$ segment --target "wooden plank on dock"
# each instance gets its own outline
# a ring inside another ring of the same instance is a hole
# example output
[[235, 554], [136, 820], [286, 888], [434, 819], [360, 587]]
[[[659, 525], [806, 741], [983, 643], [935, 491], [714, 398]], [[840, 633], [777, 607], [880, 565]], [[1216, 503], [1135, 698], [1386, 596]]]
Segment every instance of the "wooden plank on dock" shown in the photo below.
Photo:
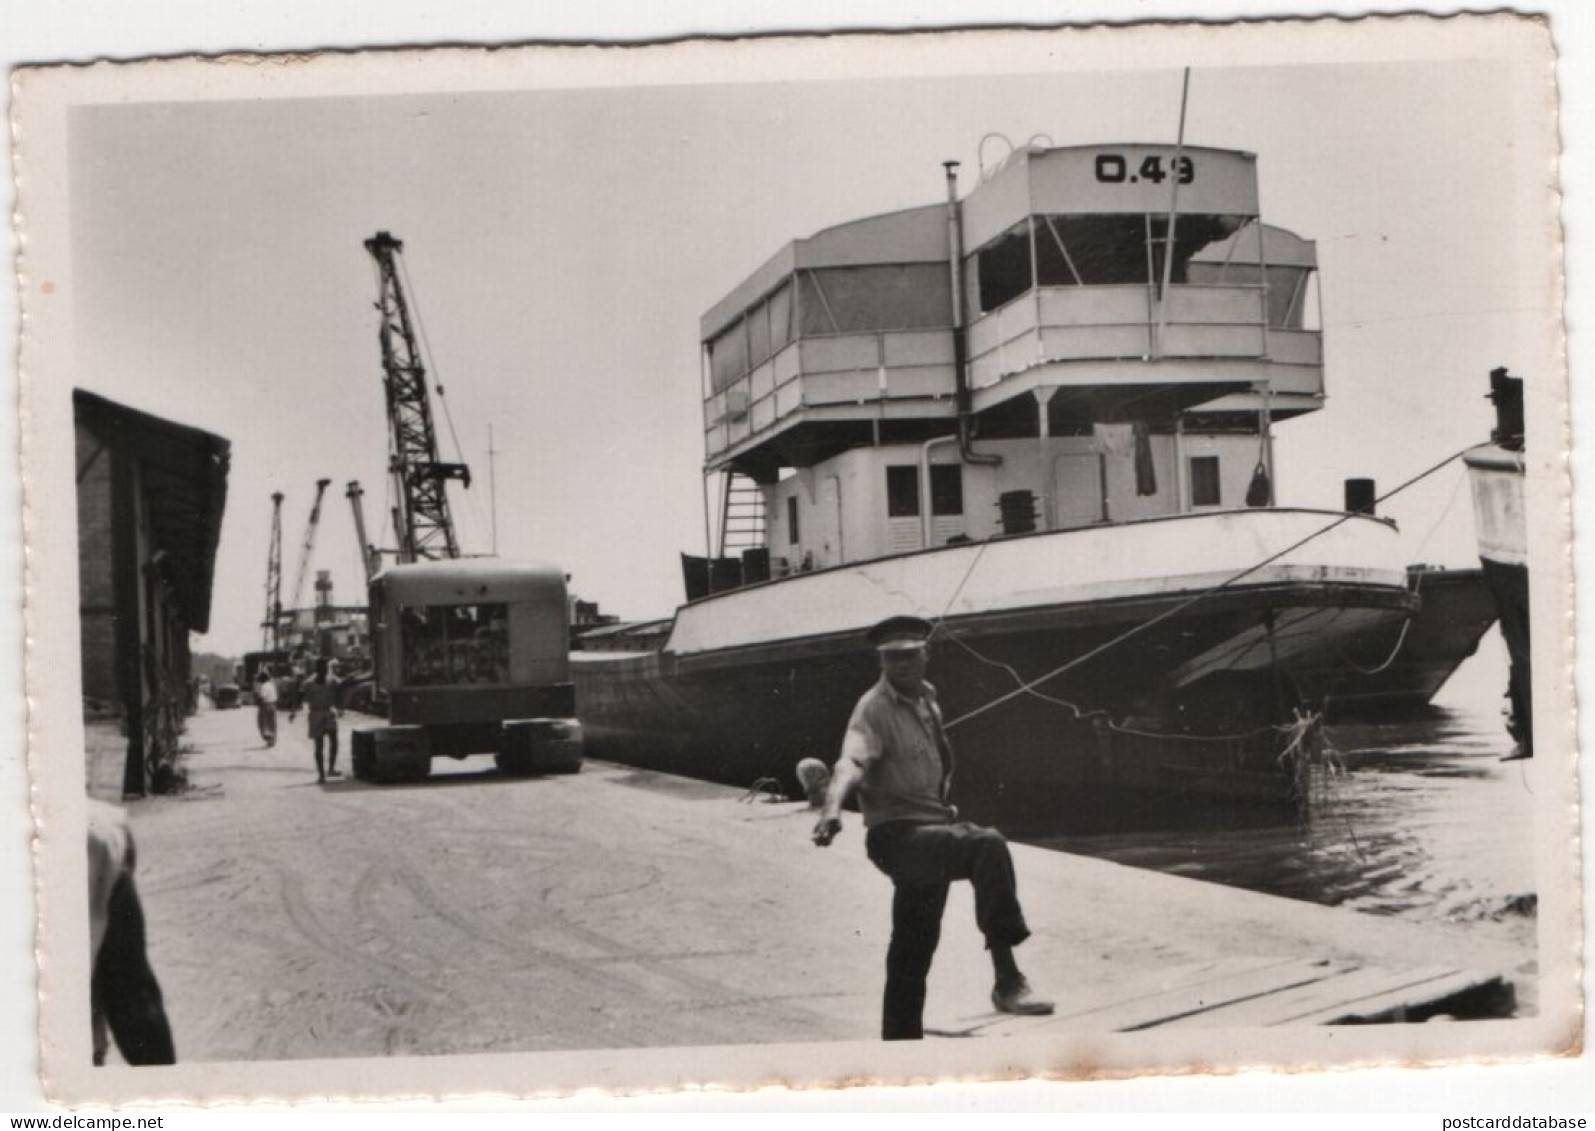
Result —
[[1461, 972], [1453, 967], [1396, 968], [1346, 965], [1322, 980], [1223, 1006], [1173, 1022], [1185, 1026], [1218, 1027], [1240, 1027], [1315, 1023], [1304, 1019], [1325, 1013], [1348, 1014], [1355, 1012], [1357, 1003], [1391, 994], [1425, 994], [1425, 988]]
[[1462, 1003], [1473, 1003], [1465, 1010], [1470, 1016], [1510, 1009], [1511, 994], [1504, 980], [1498, 975], [1443, 966], [1398, 968], [1342, 965], [1326, 967], [1326, 976], [1168, 1018], [1157, 1025], [1201, 1028], [1347, 1024], [1399, 1021], [1449, 1012]]
[[1125, 999], [1103, 1008], [1088, 1011], [1092, 1027], [1107, 1031], [1133, 1031], [1162, 1026], [1215, 1009], [1319, 982], [1335, 976], [1344, 970], [1347, 964], [1321, 960], [1277, 960], [1255, 968], [1175, 986], [1158, 993]]
[[1515, 1006], [1515, 987], [1503, 975], [1474, 971], [1457, 971], [1451, 974], [1330, 1007], [1316, 1013], [1292, 1019], [1290, 1023], [1304, 1025], [1400, 1022], [1425, 1019], [1441, 1014], [1451, 1014], [1462, 1017], [1509, 1017]]
[[1165, 968], [1131, 986], [1116, 983], [1090, 990], [1064, 994], [1056, 1014], [1044, 1017], [1021, 1018], [992, 1011], [962, 1016], [947, 1026], [926, 1029], [940, 1036], [995, 1035], [1012, 1031], [1028, 1031], [1060, 1022], [1071, 1023], [1079, 1019], [1089, 1019], [1093, 1029], [1098, 1025], [1095, 1015], [1108, 1011], [1121, 1011], [1135, 1003], [1149, 1003], [1173, 993], [1186, 993], [1197, 987], [1222, 985], [1236, 978], [1269, 969], [1297, 965], [1296, 960], [1270, 956], [1242, 956], [1221, 958]]

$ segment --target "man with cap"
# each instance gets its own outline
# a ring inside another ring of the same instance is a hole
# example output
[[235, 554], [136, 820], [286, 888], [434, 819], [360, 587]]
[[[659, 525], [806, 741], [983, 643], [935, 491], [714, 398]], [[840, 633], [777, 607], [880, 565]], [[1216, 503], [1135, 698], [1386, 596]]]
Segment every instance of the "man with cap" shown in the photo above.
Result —
[[995, 974], [992, 1004], [1001, 1012], [1030, 1015], [1051, 1014], [1053, 1006], [1034, 997], [1014, 958], [1012, 949], [1030, 935], [1017, 898], [1015, 873], [1006, 840], [994, 830], [959, 820], [948, 799], [954, 764], [934, 689], [925, 679], [931, 624], [917, 617], [894, 616], [875, 625], [866, 636], [878, 654], [883, 676], [860, 699], [852, 714], [812, 840], [820, 847], [828, 846], [842, 828], [840, 813], [844, 802], [856, 789], [863, 817], [868, 857], [894, 883], [893, 922], [883, 1006], [882, 1037], [887, 1040], [922, 1039], [926, 980], [939, 939], [941, 921], [951, 881], [968, 878], [974, 884], [976, 921], [985, 937]]

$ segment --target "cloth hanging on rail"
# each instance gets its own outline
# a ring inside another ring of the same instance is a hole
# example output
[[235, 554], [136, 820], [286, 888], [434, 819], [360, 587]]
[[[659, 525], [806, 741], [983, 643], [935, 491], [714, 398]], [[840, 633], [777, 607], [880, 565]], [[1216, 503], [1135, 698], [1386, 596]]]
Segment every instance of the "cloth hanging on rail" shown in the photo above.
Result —
[[1132, 426], [1134, 445], [1134, 455], [1137, 495], [1148, 496], [1157, 494], [1158, 489], [1151, 440], [1150, 425], [1145, 421], [1136, 421]]

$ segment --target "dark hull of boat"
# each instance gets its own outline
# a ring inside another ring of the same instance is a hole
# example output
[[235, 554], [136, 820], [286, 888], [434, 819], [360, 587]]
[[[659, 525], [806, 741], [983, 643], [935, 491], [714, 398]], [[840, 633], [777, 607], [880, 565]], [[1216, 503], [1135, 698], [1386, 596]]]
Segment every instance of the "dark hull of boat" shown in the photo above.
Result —
[[1486, 559], [1482, 560], [1484, 576], [1497, 609], [1510, 663], [1508, 692], [1512, 715], [1507, 726], [1522, 755], [1531, 756], [1533, 751], [1532, 678], [1529, 617], [1529, 575], [1526, 566]]
[[[1018, 800], [1044, 804], [1104, 792], [1289, 805], [1303, 788], [1291, 757], [1281, 758], [1299, 697], [1281, 661], [1328, 662], [1323, 650], [1355, 633], [1401, 617], [1412, 602], [1398, 587], [1292, 583], [1218, 594], [1178, 613], [1179, 596], [1070, 605], [948, 620], [933, 645], [929, 677], [937, 687], [958, 760], [953, 799], [975, 818]], [[854, 702], [879, 675], [876, 658], [849, 632], [682, 656], [666, 651], [574, 654], [573, 668], [588, 751], [594, 757], [742, 786], [769, 778], [796, 796], [795, 763], [808, 756], [834, 762]], [[1134, 625], [1142, 630], [1082, 664], [1010, 699], [1015, 689], [1120, 636]]]
[[1496, 605], [1483, 570], [1412, 570], [1412, 584], [1421, 604], [1409, 620], [1398, 620], [1374, 627], [1349, 641], [1340, 657], [1328, 667], [1295, 673], [1305, 695], [1324, 703], [1326, 716], [1332, 721], [1349, 718], [1406, 718], [1423, 711], [1454, 671], [1478, 650], [1479, 642], [1497, 618]]

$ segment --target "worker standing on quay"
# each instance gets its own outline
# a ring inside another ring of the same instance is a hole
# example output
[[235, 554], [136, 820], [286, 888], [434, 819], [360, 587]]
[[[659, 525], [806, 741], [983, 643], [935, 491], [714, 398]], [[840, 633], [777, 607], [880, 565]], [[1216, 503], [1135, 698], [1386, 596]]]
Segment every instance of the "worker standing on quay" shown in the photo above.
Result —
[[950, 881], [967, 878], [974, 883], [976, 922], [984, 935], [995, 972], [992, 1003], [1000, 1012], [1029, 1015], [1051, 1014], [1053, 1004], [1036, 999], [1014, 959], [1013, 949], [1030, 935], [1016, 893], [1016, 878], [1007, 843], [998, 831], [961, 821], [948, 800], [954, 757], [945, 733], [934, 687], [924, 680], [930, 624], [917, 617], [897, 616], [873, 626], [867, 637], [879, 656], [883, 677], [862, 696], [853, 712], [812, 839], [820, 847], [828, 846], [841, 829], [840, 809], [856, 787], [866, 830], [866, 850], [871, 861], [894, 882], [893, 929], [887, 956], [882, 1029], [884, 1040], [922, 1039], [926, 980], [938, 942]]
[[255, 697], [257, 708], [257, 725], [262, 738], [267, 748], [274, 747], [277, 735], [277, 708], [279, 697], [279, 691], [271, 667], [263, 664], [257, 674]]
[[[303, 687], [303, 705], [307, 712], [309, 732], [314, 748], [314, 755], [319, 783], [325, 783], [328, 777], [336, 778], [343, 776], [336, 768], [338, 749], [338, 718], [342, 717], [341, 689], [336, 661], [322, 656], [315, 661], [315, 676]], [[323, 761], [323, 742], [328, 744], [329, 752], [325, 767]]]

